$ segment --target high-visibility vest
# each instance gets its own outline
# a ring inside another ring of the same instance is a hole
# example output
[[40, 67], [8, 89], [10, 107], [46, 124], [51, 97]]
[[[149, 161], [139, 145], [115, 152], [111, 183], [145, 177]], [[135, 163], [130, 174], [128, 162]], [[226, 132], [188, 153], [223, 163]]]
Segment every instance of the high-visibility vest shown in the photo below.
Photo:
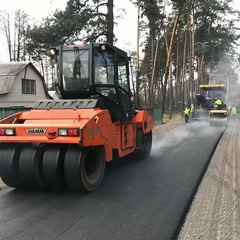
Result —
[[190, 112], [190, 108], [187, 108], [187, 106], [184, 110], [184, 114], [189, 114]]
[[236, 115], [237, 113], [237, 111], [236, 107], [232, 107], [232, 110], [231, 111], [232, 115]]
[[223, 102], [219, 99], [215, 101], [214, 104], [221, 105], [222, 103]]

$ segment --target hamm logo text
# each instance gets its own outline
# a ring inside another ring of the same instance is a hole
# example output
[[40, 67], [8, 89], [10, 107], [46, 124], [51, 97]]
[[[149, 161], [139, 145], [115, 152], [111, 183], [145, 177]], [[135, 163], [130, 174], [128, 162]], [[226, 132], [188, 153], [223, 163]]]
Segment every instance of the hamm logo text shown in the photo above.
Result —
[[29, 134], [42, 134], [46, 133], [47, 129], [41, 129], [36, 128], [32, 129], [25, 129], [26, 133]]

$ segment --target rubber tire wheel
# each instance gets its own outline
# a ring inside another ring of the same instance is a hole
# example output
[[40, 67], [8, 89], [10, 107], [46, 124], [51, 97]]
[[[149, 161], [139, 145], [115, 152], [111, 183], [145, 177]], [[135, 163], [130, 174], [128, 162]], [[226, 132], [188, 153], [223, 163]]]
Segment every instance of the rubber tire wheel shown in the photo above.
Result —
[[0, 165], [0, 175], [2, 179], [3, 182], [7, 185], [14, 188], [21, 188], [22, 186], [21, 180], [19, 174], [19, 158], [22, 148], [20, 145], [12, 145], [14, 146], [4, 147], [0, 152], [0, 160], [1, 158]]
[[54, 146], [49, 146], [44, 152], [42, 160], [42, 168], [43, 176], [46, 182], [50, 188], [54, 191], [59, 191], [65, 188], [64, 169], [64, 161], [65, 153], [66, 151], [65, 146], [57, 145], [52, 145]]
[[20, 155], [19, 160], [19, 172], [20, 178], [23, 184], [23, 187], [29, 189], [37, 189], [41, 188], [43, 189], [47, 189], [47, 185], [43, 177], [42, 170], [42, 159], [44, 151], [44, 148], [35, 148], [30, 145], [26, 145], [23, 149]]
[[142, 159], [148, 158], [150, 154], [152, 146], [152, 131], [147, 132], [149, 133], [143, 134], [143, 133], [142, 129], [137, 129], [137, 143], [136, 150], [134, 152], [134, 156], [139, 158]]
[[[100, 185], [104, 177], [106, 161], [104, 148], [102, 146], [88, 147], [81, 149], [77, 146], [70, 146], [67, 151], [65, 157], [64, 163], [65, 179], [70, 189], [74, 191], [81, 192], [91, 192], [97, 189]], [[94, 161], [90, 165], [90, 161]]]

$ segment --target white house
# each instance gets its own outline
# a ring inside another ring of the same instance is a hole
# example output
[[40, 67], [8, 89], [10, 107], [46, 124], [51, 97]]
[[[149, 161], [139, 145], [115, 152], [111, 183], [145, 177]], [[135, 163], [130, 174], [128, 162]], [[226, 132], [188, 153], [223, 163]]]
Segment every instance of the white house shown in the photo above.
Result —
[[46, 87], [43, 76], [41, 74], [31, 62], [13, 62], [9, 63], [0, 63], [0, 107], [28, 107], [26, 108], [32, 107], [37, 100], [41, 100], [52, 99], [47, 90]]

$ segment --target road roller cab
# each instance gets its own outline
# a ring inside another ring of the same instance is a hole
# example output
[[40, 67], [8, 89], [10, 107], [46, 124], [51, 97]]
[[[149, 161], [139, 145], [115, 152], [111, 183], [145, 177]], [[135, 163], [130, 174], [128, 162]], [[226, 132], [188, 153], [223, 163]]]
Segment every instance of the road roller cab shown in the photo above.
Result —
[[131, 155], [140, 158], [147, 158], [151, 150], [152, 140], [153, 118], [146, 110], [136, 110], [131, 100], [131, 94], [129, 80], [129, 58], [125, 52], [109, 44], [82, 44], [80, 45], [61, 46], [51, 49], [51, 59], [56, 62], [57, 76], [56, 87], [60, 100], [44, 100], [36, 102], [32, 110], [14, 114], [0, 121], [0, 176], [5, 183], [11, 187], [25, 189], [39, 188], [46, 189], [61, 189], [67, 187], [75, 191], [92, 191], [98, 188], [102, 181], [105, 170], [105, 163], [113, 160], [113, 151], [120, 157]]

